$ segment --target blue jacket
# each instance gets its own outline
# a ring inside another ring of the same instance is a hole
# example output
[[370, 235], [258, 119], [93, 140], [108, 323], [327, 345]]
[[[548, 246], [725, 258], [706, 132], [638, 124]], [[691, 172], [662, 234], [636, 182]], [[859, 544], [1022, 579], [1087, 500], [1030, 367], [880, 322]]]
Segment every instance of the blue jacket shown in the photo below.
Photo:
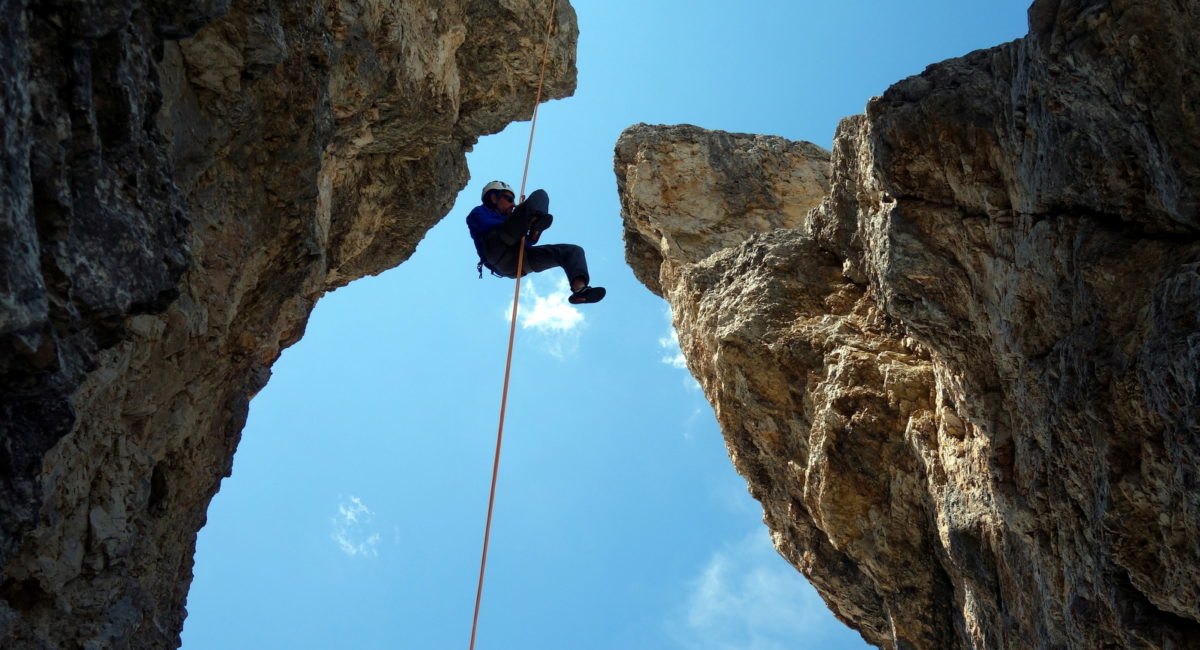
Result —
[[482, 204], [473, 209], [469, 214], [466, 220], [471, 236], [480, 259], [486, 263], [485, 246], [485, 234], [504, 223], [505, 217], [495, 210], [486, 205]]
[[[485, 252], [486, 247], [485, 238], [486, 234], [505, 222], [506, 217], [487, 205], [481, 204], [473, 209], [469, 214], [466, 220], [471, 236], [480, 259], [488, 269], [494, 270], [488, 262]], [[527, 240], [526, 249], [533, 245]]]

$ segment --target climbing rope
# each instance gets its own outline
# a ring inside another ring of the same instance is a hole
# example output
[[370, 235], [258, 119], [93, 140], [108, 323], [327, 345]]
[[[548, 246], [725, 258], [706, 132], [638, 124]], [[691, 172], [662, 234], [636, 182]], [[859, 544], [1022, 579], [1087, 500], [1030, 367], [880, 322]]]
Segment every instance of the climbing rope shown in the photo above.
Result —
[[[516, 328], [519, 296], [525, 245], [525, 236], [520, 241], [509, 336], [500, 410], [498, 430], [486, 520], [478, 584], [475, 602], [469, 650], [474, 650], [486, 567], [500, 458]], [[539, 74], [538, 86], [532, 113], [530, 133], [520, 188], [520, 201], [524, 203], [526, 185], [540, 101], [542, 92], [549, 47], [556, 14], [557, 0], [552, 0]]]

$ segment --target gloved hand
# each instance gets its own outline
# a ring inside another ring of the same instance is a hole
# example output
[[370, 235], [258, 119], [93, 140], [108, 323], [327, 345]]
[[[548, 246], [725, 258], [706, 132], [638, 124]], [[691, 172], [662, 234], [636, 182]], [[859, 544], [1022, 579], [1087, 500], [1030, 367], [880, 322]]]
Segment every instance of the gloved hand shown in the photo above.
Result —
[[528, 239], [531, 244], [537, 244], [540, 237], [541, 232], [549, 228], [553, 221], [553, 216], [547, 213], [536, 216], [531, 224]]
[[530, 232], [541, 232], [548, 229], [551, 225], [553, 221], [553, 216], [548, 213], [536, 216], [533, 220], [530, 227]]

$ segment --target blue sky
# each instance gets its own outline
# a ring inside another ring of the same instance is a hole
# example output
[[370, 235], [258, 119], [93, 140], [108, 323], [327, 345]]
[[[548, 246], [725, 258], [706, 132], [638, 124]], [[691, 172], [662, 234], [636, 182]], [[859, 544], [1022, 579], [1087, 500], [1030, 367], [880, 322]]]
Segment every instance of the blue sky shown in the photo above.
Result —
[[[611, 0], [579, 3], [579, 87], [574, 97], [542, 105], [528, 187], [548, 190], [556, 222], [543, 241], [579, 243], [586, 248], [594, 283], [610, 290], [604, 303], [568, 307], [558, 271], [525, 280], [490, 553], [477, 649], [767, 650], [865, 647], [859, 636], [835, 620], [809, 585], [772, 550], [759, 507], [733, 471], [708, 403], [674, 357], [667, 304], [639, 285], [624, 262], [612, 153], [621, 130], [634, 123], [690, 123], [711, 129], [779, 135], [830, 147], [837, 120], [862, 111], [868, 98], [926, 65], [1023, 36], [1027, 2], [1010, 0], [866, 0], [727, 3]], [[461, 649], [468, 644], [499, 406], [512, 282], [475, 276], [475, 256], [463, 221], [485, 183], [497, 178], [519, 185], [529, 124], [519, 123], [481, 141], [469, 158], [473, 178], [451, 213], [426, 236], [409, 262], [380, 276], [362, 279], [320, 300], [303, 339], [283, 354], [266, 389], [254, 400], [231, 478], [225, 480], [200, 533], [183, 640], [187, 650], [252, 648]]]

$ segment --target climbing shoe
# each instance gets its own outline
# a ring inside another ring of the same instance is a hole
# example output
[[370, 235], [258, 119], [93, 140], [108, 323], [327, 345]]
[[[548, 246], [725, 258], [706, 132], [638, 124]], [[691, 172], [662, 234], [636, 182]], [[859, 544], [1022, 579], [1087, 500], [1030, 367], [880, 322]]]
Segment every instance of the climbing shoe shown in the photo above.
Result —
[[569, 304], [585, 304], [598, 302], [604, 298], [606, 294], [605, 288], [586, 286], [578, 291], [572, 292], [568, 299]]

